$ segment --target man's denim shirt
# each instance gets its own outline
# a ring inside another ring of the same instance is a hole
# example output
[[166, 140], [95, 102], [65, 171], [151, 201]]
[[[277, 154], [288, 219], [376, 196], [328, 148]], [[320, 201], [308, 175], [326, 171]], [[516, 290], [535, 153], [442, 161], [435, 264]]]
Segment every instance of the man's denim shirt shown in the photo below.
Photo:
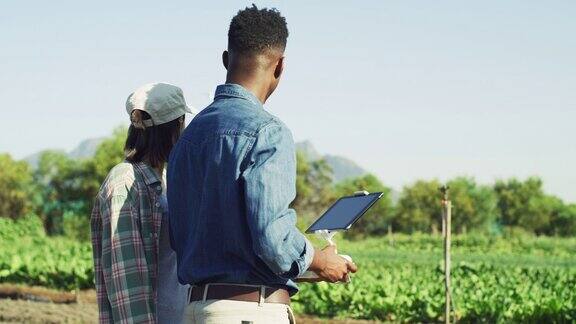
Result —
[[312, 245], [296, 227], [296, 213], [288, 207], [295, 197], [296, 164], [294, 143], [290, 131], [279, 119], [266, 112], [257, 98], [243, 87], [235, 84], [225, 84], [217, 87], [214, 102], [193, 119], [173, 149], [168, 166], [168, 193], [169, 215], [172, 245], [177, 254], [179, 281], [184, 284], [225, 283], [259, 284], [288, 289], [292, 294], [297, 292], [297, 287], [291, 279], [306, 271], [312, 261], [314, 251]]

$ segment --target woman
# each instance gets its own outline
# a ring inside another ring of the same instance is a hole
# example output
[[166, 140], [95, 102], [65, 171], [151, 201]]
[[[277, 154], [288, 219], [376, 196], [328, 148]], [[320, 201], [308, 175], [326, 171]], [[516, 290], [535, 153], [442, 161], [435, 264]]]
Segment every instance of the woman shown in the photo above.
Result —
[[186, 105], [181, 88], [163, 83], [144, 85], [129, 96], [125, 105], [131, 121], [125, 146], [125, 161], [115, 166], [110, 172], [99, 190], [92, 213], [91, 226], [96, 288], [101, 323], [180, 323], [186, 305], [188, 288], [179, 284], [177, 280], [176, 257], [170, 246], [167, 218], [167, 206], [164, 170], [171, 150], [184, 127], [184, 114], [192, 112]]

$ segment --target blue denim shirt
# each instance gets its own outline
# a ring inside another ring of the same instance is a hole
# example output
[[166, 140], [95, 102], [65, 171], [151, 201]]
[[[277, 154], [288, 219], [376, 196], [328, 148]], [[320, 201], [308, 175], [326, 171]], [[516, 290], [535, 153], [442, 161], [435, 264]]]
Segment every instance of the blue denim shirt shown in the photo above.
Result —
[[217, 87], [214, 102], [197, 115], [188, 126], [173, 149], [168, 164], [168, 189], [169, 215], [172, 245], [177, 254], [179, 281], [183, 284], [225, 283], [260, 284], [288, 289], [292, 294], [298, 290], [292, 279], [305, 271], [311, 263], [314, 251], [312, 245], [296, 227], [296, 213], [288, 206], [295, 197], [296, 164], [294, 143], [290, 131], [279, 119], [265, 111], [257, 98], [241, 86], [234, 84], [225, 84]]

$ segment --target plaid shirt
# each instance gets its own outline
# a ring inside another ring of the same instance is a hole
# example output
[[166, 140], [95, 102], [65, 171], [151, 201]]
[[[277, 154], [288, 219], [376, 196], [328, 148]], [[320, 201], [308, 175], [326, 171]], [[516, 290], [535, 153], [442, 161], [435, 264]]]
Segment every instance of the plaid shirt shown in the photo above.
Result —
[[159, 198], [162, 192], [161, 180], [152, 168], [143, 163], [132, 164], [125, 162], [113, 167], [102, 185], [96, 198], [91, 217], [91, 228], [95, 276], [100, 323], [154, 323], [158, 320], [156, 314], [159, 236], [162, 214]]

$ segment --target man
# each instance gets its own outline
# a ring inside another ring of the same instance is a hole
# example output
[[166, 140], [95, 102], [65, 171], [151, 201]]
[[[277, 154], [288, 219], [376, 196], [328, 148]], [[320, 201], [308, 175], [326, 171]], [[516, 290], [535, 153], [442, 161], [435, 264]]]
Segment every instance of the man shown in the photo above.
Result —
[[262, 106], [277, 87], [284, 68], [284, 52], [288, 35], [285, 18], [276, 10], [262, 9], [253, 6], [238, 12], [231, 22], [228, 35], [228, 50], [223, 53], [223, 64], [227, 70], [226, 83], [217, 87], [214, 102], [202, 111], [189, 125], [171, 154], [168, 171], [168, 196], [172, 243], [178, 258], [178, 276], [181, 283], [193, 285], [185, 317], [191, 323], [293, 323], [289, 297], [298, 291], [293, 279], [308, 269], [317, 273], [321, 280], [332, 282], [346, 281], [348, 272], [356, 272], [356, 265], [336, 255], [334, 245], [317, 251], [296, 227], [296, 214], [288, 207], [295, 196], [296, 165], [294, 144], [290, 131], [279, 119], [266, 112]]

